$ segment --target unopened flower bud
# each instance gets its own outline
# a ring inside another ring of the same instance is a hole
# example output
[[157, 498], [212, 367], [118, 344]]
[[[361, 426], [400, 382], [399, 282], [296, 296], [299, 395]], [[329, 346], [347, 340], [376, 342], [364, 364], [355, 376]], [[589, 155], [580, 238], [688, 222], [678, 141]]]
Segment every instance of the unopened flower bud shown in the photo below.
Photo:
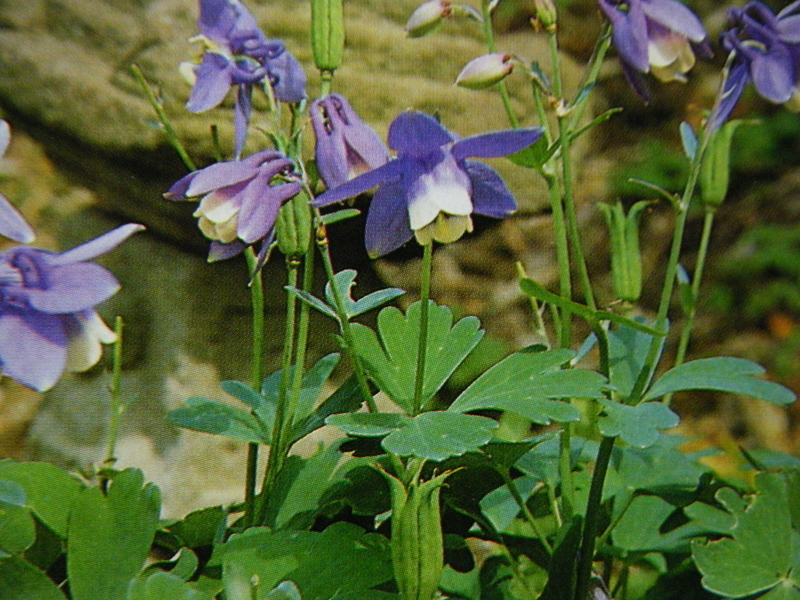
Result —
[[534, 4], [535, 8], [537, 21], [546, 29], [555, 26], [557, 19], [557, 11], [555, 6], [553, 0], [534, 0]]
[[613, 205], [599, 204], [607, 222], [609, 229], [611, 248], [611, 265], [613, 289], [617, 298], [632, 303], [638, 301], [642, 290], [642, 263], [639, 245], [639, 221], [643, 210], [652, 203], [648, 201], [641, 201], [633, 205], [626, 216], [622, 205], [619, 201]]
[[430, 0], [420, 5], [411, 15], [405, 27], [408, 36], [414, 38], [426, 35], [434, 31], [440, 26], [443, 19], [451, 14], [451, 2], [448, 0]]
[[706, 151], [702, 158], [702, 162], [699, 176], [701, 188], [701, 199], [706, 206], [716, 208], [720, 206], [727, 195], [730, 176], [730, 151], [732, 138], [736, 129], [744, 121], [734, 120], [726, 123], [712, 133], [709, 139]]
[[511, 55], [506, 53], [489, 53], [481, 56], [470, 61], [463, 69], [456, 79], [456, 84], [463, 87], [471, 89], [482, 89], [487, 88], [497, 83], [507, 76], [513, 69], [513, 64]]

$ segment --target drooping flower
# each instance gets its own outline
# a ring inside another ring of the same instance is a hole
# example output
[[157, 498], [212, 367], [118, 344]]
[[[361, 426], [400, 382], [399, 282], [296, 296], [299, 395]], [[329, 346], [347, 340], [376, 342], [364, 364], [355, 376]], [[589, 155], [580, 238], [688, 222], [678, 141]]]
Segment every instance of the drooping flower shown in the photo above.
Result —
[[312, 126], [315, 134], [316, 142], [315, 156], [319, 172], [327, 187], [332, 188], [340, 185], [360, 174], [385, 164], [390, 158], [389, 152], [385, 145], [371, 128], [363, 122], [345, 98], [338, 94], [331, 94], [313, 102], [310, 110]]
[[253, 85], [270, 84], [278, 101], [294, 103], [301, 101], [305, 96], [306, 77], [302, 67], [281, 41], [267, 38], [258, 26], [252, 14], [239, 0], [200, 0], [200, 13], [198, 24], [201, 34], [193, 39], [204, 42], [205, 52], [200, 63], [193, 66], [195, 82], [186, 108], [192, 112], [201, 112], [220, 105], [232, 86], [236, 88], [235, 110], [236, 156], [240, 155], [246, 136], [252, 106], [251, 102]]
[[[35, 238], [35, 234], [24, 218], [2, 194], [0, 194], [0, 235], [21, 243], [31, 243]], [[5, 120], [0, 120], [0, 158], [4, 155], [10, 141], [10, 128], [8, 124]]]
[[688, 8], [677, 0], [599, 0], [600, 7], [613, 25], [612, 39], [619, 54], [625, 75], [638, 94], [647, 101], [649, 95], [644, 75], [651, 73], [662, 82], [685, 81], [685, 75], [695, 64], [695, 52], [705, 56], [711, 52], [706, 32], [699, 18]]
[[64, 371], [83, 371], [96, 364], [101, 355], [101, 343], [115, 342], [115, 336], [93, 308], [116, 293], [120, 286], [114, 276], [103, 267], [88, 261], [114, 248], [134, 233], [145, 228], [137, 224], [127, 224], [61, 254], [25, 246], [17, 246], [0, 254], [0, 372], [37, 391], [46, 391], [54, 385]]
[[449, 0], [428, 0], [417, 7], [410, 16], [405, 26], [408, 37], [415, 38], [421, 37], [437, 31], [445, 18], [462, 17], [479, 22], [483, 21], [481, 13], [471, 6], [466, 4], [454, 3]]
[[248, 245], [270, 238], [280, 206], [301, 191], [302, 185], [293, 174], [293, 163], [281, 153], [273, 150], [264, 150], [241, 160], [221, 162], [191, 173], [177, 181], [164, 195], [167, 199], [176, 200], [201, 199], [194, 216], [198, 217], [198, 225], [205, 236], [212, 240], [209, 260], [218, 260], [236, 255]]
[[457, 77], [456, 84], [470, 89], [484, 89], [490, 87], [505, 78], [514, 68], [513, 58], [510, 54], [496, 52], [482, 55], [468, 62]]
[[505, 156], [524, 149], [536, 142], [542, 134], [541, 128], [507, 130], [478, 135], [458, 140], [432, 117], [421, 112], [407, 111], [399, 115], [391, 124], [388, 137], [389, 147], [398, 152], [397, 158], [317, 197], [313, 203], [317, 206], [325, 206], [358, 195], [378, 185], [367, 215], [365, 237], [368, 253], [373, 257], [379, 257], [392, 251], [414, 237], [424, 245], [434, 240], [445, 244], [454, 241], [472, 229], [471, 213], [476, 213], [497, 218], [508, 216], [517, 207], [514, 198], [496, 171], [483, 163], [467, 160], [472, 157], [487, 158]]
[[730, 52], [721, 92], [711, 118], [713, 128], [719, 127], [729, 116], [747, 85], [752, 82], [757, 92], [770, 102], [786, 105], [790, 110], [800, 111], [800, 0], [790, 4], [776, 15], [763, 3], [751, 0], [742, 8], [731, 8], [728, 15], [730, 27], [722, 36], [723, 47]]

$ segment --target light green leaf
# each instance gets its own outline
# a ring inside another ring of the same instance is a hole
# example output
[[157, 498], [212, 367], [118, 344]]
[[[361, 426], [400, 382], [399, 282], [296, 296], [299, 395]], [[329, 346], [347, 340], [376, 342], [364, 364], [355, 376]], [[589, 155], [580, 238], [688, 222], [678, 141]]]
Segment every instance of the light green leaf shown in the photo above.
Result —
[[264, 403], [264, 398], [255, 390], [251, 387], [239, 381], [231, 380], [221, 382], [220, 387], [229, 394], [235, 397], [254, 410], [260, 408]]
[[660, 529], [669, 516], [677, 509], [658, 496], [642, 495], [634, 498], [612, 532], [614, 546], [631, 552], [667, 552], [681, 550], [685, 551], [688, 547], [688, 543], [684, 541], [678, 530], [674, 529], [665, 534], [661, 533]]
[[77, 478], [49, 463], [35, 462], [19, 462], [7, 459], [0, 461], [0, 479], [15, 482], [25, 491], [26, 506], [55, 533], [62, 538], [66, 537], [69, 511], [72, 503], [84, 486]]
[[143, 578], [139, 578], [131, 584], [127, 600], [211, 600], [213, 596], [198, 590], [191, 584], [184, 581], [179, 577], [171, 573], [158, 570]]
[[736, 521], [731, 530], [731, 537], [704, 544], [699, 539], [692, 542], [692, 553], [696, 566], [703, 576], [702, 585], [710, 591], [725, 597], [738, 598], [771, 591], [768, 596], [775, 598], [794, 597], [797, 593], [798, 584], [793, 579], [792, 572], [800, 569], [796, 554], [796, 540], [791, 528], [791, 522], [786, 481], [782, 475], [771, 473], [759, 473], [756, 477], [757, 492], [746, 509], [742, 513], [737, 503], [729, 504], [726, 497], [718, 495], [718, 499], [734, 514]]
[[106, 496], [99, 488], [93, 487], [82, 490], [70, 513], [67, 549], [69, 559], [67, 563], [70, 588], [73, 600], [124, 600], [130, 583], [139, 573], [149, 553], [158, 523], [160, 508], [160, 494], [158, 488], [151, 484], [144, 485], [144, 476], [139, 469], [127, 469], [114, 475]]
[[[363, 325], [353, 324], [352, 330], [356, 351], [363, 362], [369, 375], [388, 396], [408, 413], [412, 412], [414, 394], [420, 319], [420, 303], [416, 302], [410, 306], [406, 314], [393, 307], [384, 308], [378, 315], [378, 333]], [[453, 316], [449, 308], [437, 305], [430, 301], [426, 360], [422, 399], [423, 405], [435, 394], [483, 336], [478, 319], [474, 317], [463, 318], [453, 325]]]
[[[356, 301], [352, 296], [352, 289], [355, 285], [356, 271], [348, 269], [337, 273], [334, 277], [335, 285], [344, 304], [346, 314], [349, 320], [387, 303], [405, 293], [401, 288], [388, 288], [374, 292]], [[335, 306], [335, 299], [330, 281], [325, 287], [325, 296], [330, 306]]]
[[[629, 398], [645, 362], [648, 352], [653, 340], [653, 336], [627, 326], [623, 325], [608, 332], [610, 379], [611, 383], [617, 390], [621, 398], [625, 399]], [[660, 357], [663, 342], [665, 338], [661, 337], [661, 342], [658, 356]]]
[[338, 319], [336, 312], [334, 308], [328, 305], [310, 293], [304, 290], [301, 290], [291, 286], [285, 286], [284, 289], [288, 292], [296, 296], [301, 300], [325, 315], [337, 321]]
[[550, 424], [552, 420], [560, 422], [580, 421], [580, 414], [576, 407], [558, 399], [581, 398], [601, 398], [605, 380], [599, 373], [575, 368], [565, 369], [560, 368], [576, 355], [572, 351], [563, 349], [541, 352], [522, 350], [506, 358], [487, 371], [463, 392], [447, 410], [460, 413], [483, 409], [494, 409], [511, 411], [539, 424]]
[[440, 411], [424, 412], [410, 420], [401, 428], [391, 433], [383, 440], [382, 445], [388, 452], [402, 456], [413, 456], [438, 461], [478, 449], [492, 438], [492, 431], [498, 427], [497, 422], [488, 418]]
[[779, 405], [788, 405], [796, 400], [795, 393], [782, 385], [753, 376], [763, 374], [764, 370], [760, 365], [745, 359], [726, 357], [718, 357], [693, 361], [679, 366], [667, 372], [654, 383], [644, 399], [651, 400], [673, 392], [689, 390], [713, 390], [749, 396]]
[[645, 448], [655, 443], [660, 435], [660, 430], [667, 429], [677, 426], [680, 418], [670, 408], [663, 404], [653, 402], [643, 403], [633, 407], [604, 399], [598, 400], [604, 406], [604, 413], [599, 417], [598, 424], [600, 430], [603, 435], [609, 437], [619, 437], [629, 444], [639, 448]]
[[356, 374], [352, 374], [347, 380], [312, 412], [305, 418], [295, 423], [293, 434], [293, 443], [326, 424], [326, 419], [334, 414], [352, 412], [358, 410], [364, 400], [357, 379]]
[[65, 600], [65, 596], [47, 576], [47, 575], [20, 557], [15, 557], [0, 559], [0, 600]]
[[265, 427], [249, 412], [214, 400], [196, 397], [185, 400], [185, 406], [169, 411], [166, 418], [170, 423], [187, 429], [230, 437], [256, 443], [271, 443], [271, 431]]
[[[0, 559], [16, 554], [20, 554], [32, 546], [36, 539], [35, 522], [28, 508], [24, 507], [24, 493], [21, 488], [17, 485], [18, 491], [22, 493], [23, 504], [6, 502], [0, 499]], [[0, 482], [6, 489], [6, 496], [10, 495], [7, 486], [16, 485], [12, 482]], [[20, 498], [12, 498], [16, 501]]]

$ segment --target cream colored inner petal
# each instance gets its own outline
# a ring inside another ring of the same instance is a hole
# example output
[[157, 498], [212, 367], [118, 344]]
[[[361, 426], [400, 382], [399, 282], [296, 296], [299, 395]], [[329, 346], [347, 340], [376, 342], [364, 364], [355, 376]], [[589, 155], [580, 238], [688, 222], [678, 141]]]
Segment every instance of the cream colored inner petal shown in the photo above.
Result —
[[448, 156], [430, 172], [420, 177], [410, 192], [411, 200], [408, 207], [410, 224], [411, 229], [415, 231], [434, 221], [439, 213], [443, 212], [449, 215], [470, 215], [472, 211], [472, 204], [470, 196], [469, 180], [467, 176], [458, 166], [452, 157]]
[[237, 239], [238, 218], [234, 217], [227, 221], [222, 223], [216, 223], [201, 215], [198, 221], [198, 226], [201, 231], [207, 238], [225, 243], [229, 243]]
[[204, 196], [193, 215], [196, 217], [204, 217], [216, 223], [223, 223], [228, 221], [238, 213], [239, 207], [238, 202], [234, 202], [230, 197], [217, 191], [214, 191]]
[[695, 57], [690, 44], [686, 37], [671, 32], [667, 35], [662, 36], [655, 40], [651, 39], [648, 45], [648, 56], [653, 75], [662, 82], [667, 82], [675, 80], [685, 81], [684, 74], [690, 70], [695, 64]]
[[113, 343], [116, 339], [116, 334], [105, 323], [96, 312], [92, 311], [91, 315], [87, 317], [76, 315], [81, 327], [79, 332], [68, 340], [66, 363], [66, 370], [74, 372], [81, 372], [89, 369], [98, 362], [102, 354], [101, 342], [107, 344]]
[[414, 231], [415, 237], [420, 245], [426, 245], [434, 241], [442, 243], [451, 243], [461, 238], [465, 232], [470, 232], [474, 229], [470, 215], [447, 215], [440, 212], [432, 222], [420, 229]]

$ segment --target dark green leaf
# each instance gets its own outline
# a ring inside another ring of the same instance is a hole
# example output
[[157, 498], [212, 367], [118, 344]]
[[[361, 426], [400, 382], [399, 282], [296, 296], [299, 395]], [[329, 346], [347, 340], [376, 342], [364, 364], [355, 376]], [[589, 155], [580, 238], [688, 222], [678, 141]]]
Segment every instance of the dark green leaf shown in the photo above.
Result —
[[51, 464], [39, 462], [18, 462], [7, 459], [0, 461], [0, 480], [13, 481], [25, 491], [26, 505], [41, 521], [62, 538], [66, 537], [69, 511], [73, 501], [84, 486], [77, 478]]
[[0, 560], [0, 600], [65, 600], [65, 596], [47, 576], [44, 572], [39, 570], [21, 558], [16, 556]]
[[[352, 289], [355, 285], [356, 271], [348, 269], [337, 273], [334, 277], [336, 287], [344, 303], [345, 311], [349, 320], [387, 303], [405, 293], [401, 288], [390, 288], [374, 292], [356, 301], [352, 298]], [[329, 305], [335, 306], [335, 299], [330, 281], [325, 287], [325, 295]]]
[[667, 429], [677, 426], [680, 418], [668, 407], [662, 403], [650, 402], [640, 404], [636, 406], [630, 406], [600, 398], [599, 402], [604, 406], [604, 414], [599, 417], [598, 425], [603, 436], [614, 437], [618, 436], [630, 445], [641, 448], [645, 448], [655, 443], [660, 435], [660, 430]]
[[[654, 336], [624, 325], [608, 332], [609, 350], [609, 360], [611, 384], [616, 388], [621, 398], [628, 399], [643, 368]], [[659, 356], [663, 345], [664, 337], [661, 337]]]
[[580, 369], [561, 369], [574, 356], [574, 352], [562, 349], [543, 352], [524, 350], [511, 355], [493, 367], [481, 376], [457, 398], [447, 411], [460, 413], [484, 409], [494, 409], [511, 411], [539, 424], [550, 424], [551, 420], [560, 422], [579, 421], [580, 412], [572, 405], [558, 399], [581, 398], [601, 398], [605, 380], [599, 373]]
[[126, 600], [211, 600], [214, 596], [196, 589], [191, 583], [187, 583], [175, 574], [158, 570], [145, 577], [139, 578], [132, 583]]
[[631, 447], [616, 447], [613, 459], [613, 467], [619, 474], [624, 485], [629, 492], [643, 491], [664, 496], [693, 492], [697, 488], [701, 476], [710, 469], [688, 456], [677, 448], [684, 440], [678, 436], [662, 434], [655, 443], [645, 448]]
[[[500, 532], [505, 532], [520, 513], [521, 509], [509, 490], [507, 486], [502, 486], [486, 495], [480, 501], [480, 507], [483, 514], [492, 524], [495, 529]], [[540, 483], [538, 478], [527, 475], [514, 480], [515, 486], [526, 503]]]
[[764, 369], [760, 365], [745, 359], [726, 357], [718, 357], [698, 360], [683, 364], [667, 372], [654, 383], [646, 395], [645, 400], [654, 399], [673, 392], [689, 390], [715, 390], [748, 396], [780, 405], [787, 405], [797, 400], [794, 392], [779, 384], [755, 377], [764, 373]]
[[[338, 363], [341, 355], [337, 353], [332, 353], [323, 357], [316, 363], [304, 374], [299, 395], [296, 401], [295, 410], [293, 417], [294, 425], [298, 424], [310, 415], [319, 396], [331, 373]], [[294, 373], [292, 368], [289, 373]]]
[[[35, 521], [28, 508], [24, 507], [24, 493], [20, 487], [16, 486], [22, 494], [23, 505], [0, 501], [0, 558], [22, 553], [34, 544], [36, 535]], [[8, 486], [17, 484], [10, 482], [4, 481], [0, 483], [6, 485], [5, 496], [10, 496]], [[11, 499], [16, 501], [19, 497]]]
[[302, 438], [324, 425], [327, 418], [333, 414], [354, 412], [362, 405], [363, 398], [356, 375], [352, 374], [349, 378], [342, 383], [340, 387], [323, 402], [307, 417], [296, 424], [294, 433], [293, 442]]
[[130, 583], [139, 573], [149, 553], [158, 523], [160, 508], [160, 494], [158, 488], [151, 484], [144, 485], [144, 475], [137, 469], [126, 469], [113, 477], [106, 496], [99, 488], [93, 487], [82, 490], [70, 514], [67, 547], [70, 588], [73, 600], [124, 600]]
[[797, 550], [797, 534], [792, 533], [786, 481], [780, 474], [760, 473], [756, 476], [757, 493], [744, 512], [736, 505], [729, 505], [726, 498], [718, 496], [719, 500], [734, 514], [736, 521], [731, 530], [732, 537], [705, 544], [695, 539], [692, 544], [692, 556], [702, 576], [703, 587], [724, 597], [737, 598], [771, 591], [763, 597], [800, 597], [799, 584], [796, 574], [800, 567]]
[[224, 530], [228, 512], [219, 506], [214, 506], [191, 512], [181, 520], [167, 526], [168, 530], [180, 539], [183, 545], [190, 548], [197, 548], [211, 545], [217, 540], [221, 528]]
[[539, 600], [560, 600], [573, 597], [576, 583], [576, 565], [580, 553], [579, 549], [583, 524], [582, 516], [575, 515], [570, 522], [565, 522], [560, 529], [555, 544], [550, 566], [548, 580]]
[[392, 573], [388, 540], [379, 534], [371, 533], [366, 534], [356, 525], [339, 521], [320, 533], [307, 531], [288, 531], [272, 532], [264, 528], [251, 528], [244, 533], [231, 536], [227, 543], [216, 548], [210, 564], [223, 566], [223, 579], [228, 597], [237, 598], [250, 596], [236, 596], [235, 592], [250, 591], [250, 583], [254, 575], [258, 577], [261, 594], [257, 600], [263, 600], [271, 589], [283, 581], [291, 581], [299, 588], [302, 598], [311, 600], [353, 593], [362, 593], [391, 579]]
[[403, 426], [390, 434], [383, 440], [382, 445], [388, 452], [402, 456], [414, 456], [435, 461], [440, 461], [453, 456], [459, 456], [467, 452], [476, 450], [491, 439], [493, 430], [497, 428], [497, 422], [488, 418], [440, 411], [432, 411], [423, 413], [405, 422]]
[[377, 437], [384, 436], [407, 424], [412, 419], [402, 414], [388, 413], [346, 413], [332, 415], [326, 420], [327, 424], [335, 426], [341, 429], [346, 433], [354, 436]]
[[[410, 414], [414, 396], [421, 304], [417, 302], [410, 306], [406, 314], [393, 307], [384, 308], [378, 315], [378, 333], [363, 325], [354, 324], [352, 330], [357, 353], [365, 365], [369, 375], [390, 398]], [[437, 305], [430, 301], [425, 374], [422, 397], [423, 405], [435, 394], [483, 336], [483, 331], [479, 330], [479, 321], [474, 317], [463, 318], [453, 325], [453, 316], [449, 308]]]
[[672, 552], [688, 550], [688, 544], [685, 540], [681, 529], [674, 529], [666, 533], [661, 533], [661, 529], [668, 517], [677, 509], [658, 496], [641, 495], [634, 498], [612, 532], [612, 538], [615, 546], [624, 550], [634, 552]]
[[301, 300], [317, 310], [335, 320], [338, 320], [338, 317], [334, 308], [333, 308], [317, 298], [312, 294], [304, 290], [300, 290], [291, 286], [285, 286], [284, 288], [287, 292], [296, 296]]
[[184, 407], [180, 407], [171, 411], [167, 414], [167, 420], [175, 425], [191, 430], [215, 434], [256, 443], [271, 444], [271, 434], [252, 414], [244, 410], [210, 399], [196, 397], [187, 399]]

